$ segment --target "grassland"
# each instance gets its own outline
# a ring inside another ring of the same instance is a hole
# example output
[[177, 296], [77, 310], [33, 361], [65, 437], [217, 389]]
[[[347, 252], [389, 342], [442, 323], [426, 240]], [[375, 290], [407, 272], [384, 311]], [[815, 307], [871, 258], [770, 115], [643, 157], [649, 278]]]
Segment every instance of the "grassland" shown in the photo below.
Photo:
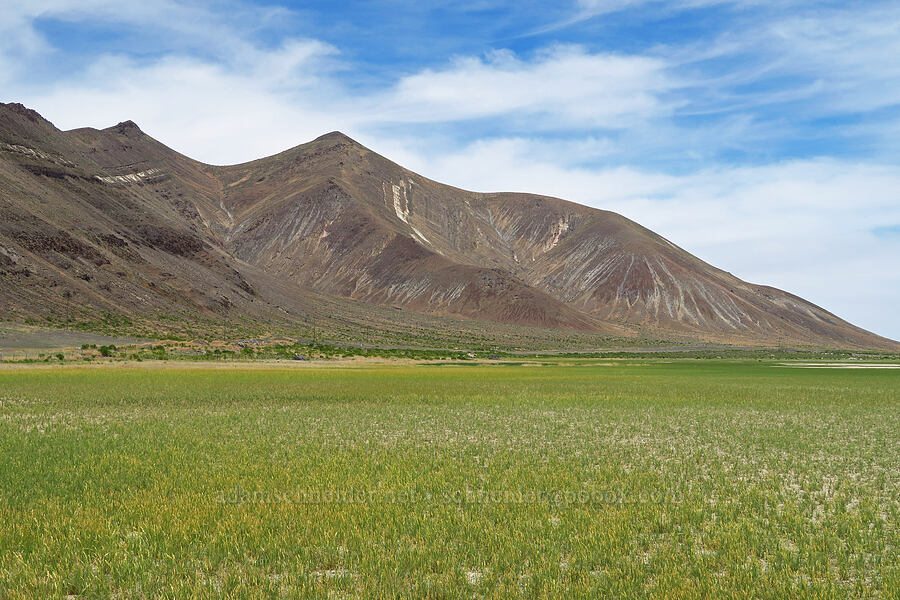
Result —
[[541, 366], [399, 365], [340, 368], [144, 364], [140, 365], [2, 367], [0, 380], [0, 599], [16, 598], [594, 598], [598, 597], [771, 598], [897, 597], [900, 586], [900, 371], [796, 369], [758, 361], [593, 361]]

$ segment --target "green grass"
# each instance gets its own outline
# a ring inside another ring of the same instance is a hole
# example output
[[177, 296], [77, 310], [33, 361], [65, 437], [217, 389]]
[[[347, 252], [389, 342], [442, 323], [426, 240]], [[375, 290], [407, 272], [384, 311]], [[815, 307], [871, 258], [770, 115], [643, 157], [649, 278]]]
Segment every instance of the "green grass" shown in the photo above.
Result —
[[625, 362], [609, 366], [390, 366], [335, 369], [57, 367], [0, 369], [0, 598], [482, 598], [592, 598], [601, 597], [771, 598], [898, 597], [900, 579], [900, 371], [791, 369], [754, 361]]

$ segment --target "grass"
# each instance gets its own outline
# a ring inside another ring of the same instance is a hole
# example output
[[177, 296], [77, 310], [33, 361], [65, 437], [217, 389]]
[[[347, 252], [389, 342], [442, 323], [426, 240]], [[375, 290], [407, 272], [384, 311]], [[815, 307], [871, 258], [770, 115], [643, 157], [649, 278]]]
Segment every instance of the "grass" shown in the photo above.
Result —
[[509, 598], [681, 597], [688, 598], [782, 598], [899, 597], [900, 562], [900, 372], [792, 369], [757, 361], [646, 361], [580, 361], [542, 366], [293, 368], [70, 366], [0, 369], [0, 598]]

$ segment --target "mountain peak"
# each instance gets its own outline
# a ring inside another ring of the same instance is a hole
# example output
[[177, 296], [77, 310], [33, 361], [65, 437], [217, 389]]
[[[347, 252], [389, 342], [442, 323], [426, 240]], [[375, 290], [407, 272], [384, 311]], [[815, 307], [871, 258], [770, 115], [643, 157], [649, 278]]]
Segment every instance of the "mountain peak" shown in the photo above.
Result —
[[113, 131], [121, 135], [131, 135], [143, 133], [139, 126], [132, 120], [126, 120], [104, 130], [105, 131]]
[[42, 122], [47, 122], [38, 112], [19, 103], [7, 103], [9, 104], [0, 103], [0, 107], [10, 112], [24, 117], [30, 121], [35, 123]]
[[356, 145], [360, 144], [342, 132], [338, 131], [333, 131], [317, 137], [314, 141], [328, 141], [350, 143]]

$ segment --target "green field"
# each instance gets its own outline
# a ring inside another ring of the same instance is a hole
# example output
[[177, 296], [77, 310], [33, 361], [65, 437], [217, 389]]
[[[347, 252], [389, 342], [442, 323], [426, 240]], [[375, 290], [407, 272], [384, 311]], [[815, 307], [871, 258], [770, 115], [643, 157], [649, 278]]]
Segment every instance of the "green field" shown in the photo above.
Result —
[[3, 368], [0, 379], [0, 598], [587, 598], [606, 597], [767, 598], [900, 597], [900, 371], [800, 369], [760, 361], [693, 361], [527, 366], [361, 366], [347, 368], [63, 366]]

